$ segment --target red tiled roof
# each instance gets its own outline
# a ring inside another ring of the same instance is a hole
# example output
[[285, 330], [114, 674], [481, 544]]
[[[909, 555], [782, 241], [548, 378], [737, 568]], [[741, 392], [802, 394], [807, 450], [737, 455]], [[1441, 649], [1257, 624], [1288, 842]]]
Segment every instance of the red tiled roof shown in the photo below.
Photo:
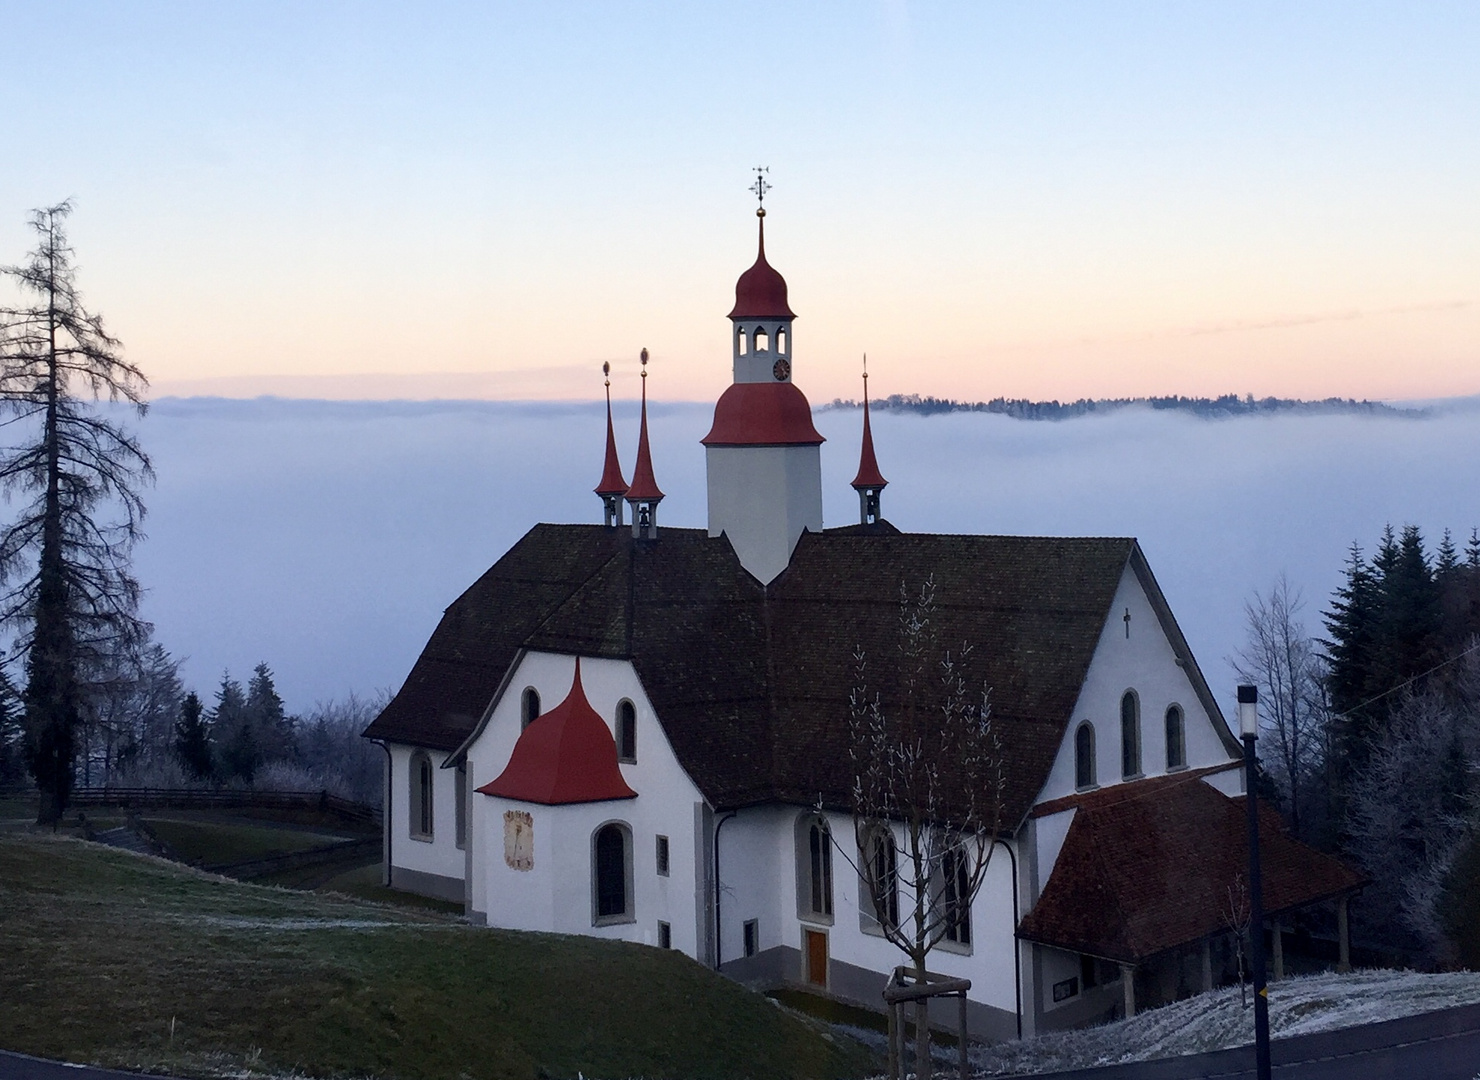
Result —
[[729, 315], [730, 319], [751, 318], [795, 318], [788, 304], [787, 285], [783, 277], [766, 260], [764, 248], [764, 215], [759, 217], [759, 235], [758, 254], [755, 263], [739, 277], [736, 287], [736, 304]]
[[[1122, 784], [1036, 808], [1035, 816], [1056, 807], [1075, 810], [1073, 820], [1044, 891], [1019, 926], [1018, 937], [1066, 950], [1137, 964], [1159, 953], [1227, 930], [1224, 914], [1235, 879], [1247, 880], [1247, 817], [1242, 797], [1229, 798], [1201, 779], [1212, 769]], [[1351, 892], [1366, 881], [1343, 863], [1290, 837], [1273, 809], [1260, 805], [1260, 847], [1264, 911], [1271, 916]]]
[[612, 495], [621, 496], [627, 492], [628, 486], [623, 476], [618, 457], [611, 412], [609, 384], [606, 390], [607, 399], [606, 423], [606, 447], [603, 473], [595, 493], [602, 496]]
[[604, 720], [594, 710], [583, 692], [578, 656], [572, 688], [562, 703], [533, 720], [520, 736], [501, 775], [477, 789], [478, 793], [546, 805], [557, 805], [632, 798], [636, 796], [621, 774], [615, 741]]
[[704, 446], [818, 445], [825, 441], [815, 428], [809, 404], [803, 392], [791, 382], [766, 382], [762, 383], [735, 383], [726, 389], [717, 403], [711, 430], [701, 441]]
[[657, 502], [664, 497], [655, 480], [650, 452], [646, 408], [646, 378], [642, 384], [642, 397], [639, 444], [632, 485], [627, 489], [625, 497], [628, 502], [650, 501]]
[[871, 430], [869, 407], [865, 380], [865, 393], [863, 407], [863, 423], [862, 446], [859, 470], [851, 485], [856, 489], [869, 488], [882, 488], [888, 484], [880, 471], [876, 460]]

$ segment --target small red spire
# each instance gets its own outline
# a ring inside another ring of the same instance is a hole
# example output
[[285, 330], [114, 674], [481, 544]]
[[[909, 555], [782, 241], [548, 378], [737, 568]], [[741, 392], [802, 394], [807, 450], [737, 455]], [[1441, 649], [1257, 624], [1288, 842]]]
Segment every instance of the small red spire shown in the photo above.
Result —
[[626, 491], [626, 500], [630, 503], [645, 502], [656, 503], [664, 497], [655, 480], [650, 453], [646, 409], [646, 387], [648, 352], [645, 347], [641, 352], [642, 374], [642, 398], [639, 444], [632, 485]]
[[876, 459], [871, 430], [867, 385], [866, 358], [865, 356], [863, 414], [863, 427], [861, 457], [858, 473], [851, 485], [858, 490], [869, 488], [881, 489], [889, 483], [881, 475]]
[[614, 433], [610, 399], [609, 363], [603, 363], [606, 393], [606, 447], [604, 469], [601, 479], [595, 493], [602, 497], [611, 496], [621, 497], [627, 493], [628, 486], [623, 476], [619, 461]]

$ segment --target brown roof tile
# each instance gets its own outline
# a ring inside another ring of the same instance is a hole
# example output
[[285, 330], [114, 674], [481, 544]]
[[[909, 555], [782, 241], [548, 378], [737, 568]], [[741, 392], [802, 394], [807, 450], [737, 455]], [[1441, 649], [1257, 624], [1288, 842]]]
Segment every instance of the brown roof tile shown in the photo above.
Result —
[[870, 657], [871, 680], [887, 701], [898, 692], [888, 658], [896, 651], [900, 584], [916, 590], [928, 575], [935, 581], [941, 645], [974, 644], [974, 679], [988, 684], [1004, 740], [1009, 780], [1004, 825], [1014, 825], [1028, 812], [1050, 769], [1119, 582], [1136, 546], [1132, 539], [999, 537], [905, 534], [885, 524], [803, 535], [788, 569], [766, 588], [742, 569], [727, 541], [698, 530], [664, 528], [656, 542], [634, 541], [627, 530], [588, 526], [537, 526], [450, 607], [398, 695], [365, 733], [370, 737], [453, 750], [471, 733], [520, 648], [631, 659], [684, 768], [717, 808], [770, 800], [843, 806], [848, 796], [847, 718], [856, 646]]
[[[1019, 926], [1019, 937], [1059, 948], [1136, 964], [1161, 952], [1228, 929], [1221, 913], [1229, 906], [1229, 889], [1240, 874], [1247, 881], [1247, 819], [1242, 797], [1230, 798], [1201, 780], [1211, 769], [1117, 785], [1034, 809], [1035, 816], [1061, 802], [1076, 813], [1044, 891]], [[1365, 879], [1342, 863], [1290, 837], [1275, 812], [1261, 804], [1260, 847], [1264, 910], [1271, 916], [1359, 889]]]

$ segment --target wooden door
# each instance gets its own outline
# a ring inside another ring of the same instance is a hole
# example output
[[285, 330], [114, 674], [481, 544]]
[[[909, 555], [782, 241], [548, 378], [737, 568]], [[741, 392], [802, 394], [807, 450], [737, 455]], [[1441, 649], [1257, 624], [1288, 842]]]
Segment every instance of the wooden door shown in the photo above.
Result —
[[827, 937], [824, 932], [807, 929], [804, 932], [806, 948], [806, 977], [808, 982], [824, 988], [828, 985], [828, 960]]

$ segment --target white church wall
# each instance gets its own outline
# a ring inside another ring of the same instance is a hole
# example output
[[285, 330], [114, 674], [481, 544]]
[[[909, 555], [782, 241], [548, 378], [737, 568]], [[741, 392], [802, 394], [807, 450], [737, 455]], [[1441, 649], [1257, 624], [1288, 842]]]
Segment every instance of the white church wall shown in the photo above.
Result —
[[765, 806], [740, 810], [734, 816], [716, 815], [720, 895], [720, 960], [725, 963], [744, 957], [744, 924], [755, 919], [758, 933], [757, 953], [782, 946], [797, 947], [796, 886], [792, 834], [797, 811], [795, 807]]
[[[456, 846], [456, 778], [453, 771], [440, 768], [449, 755], [440, 751], [425, 751], [432, 762], [433, 830], [430, 838], [417, 835], [412, 828], [412, 815], [416, 808], [412, 800], [411, 767], [413, 758], [422, 751], [415, 747], [390, 743], [391, 779], [391, 858], [394, 880], [396, 870], [411, 872], [400, 876], [400, 887], [450, 898], [453, 890], [445, 881], [440, 883], [422, 882], [416, 875], [428, 875], [461, 883], [464, 878], [465, 853]], [[462, 893], [459, 886], [455, 899], [462, 900]]]
[[[659, 920], [669, 924], [673, 947], [699, 958], [704, 937], [695, 891], [702, 889], [705, 868], [699, 865], [695, 807], [703, 798], [677, 759], [630, 662], [582, 658], [582, 684], [589, 703], [615, 733], [617, 707], [624, 700], [632, 702], [636, 715], [636, 761], [618, 766], [638, 798], [564, 806], [518, 803], [475, 793], [475, 838], [472, 842], [473, 908], [489, 925], [594, 935], [657, 944]], [[521, 730], [521, 703], [524, 687], [533, 686], [540, 695], [543, 711], [557, 706], [570, 691], [574, 675], [574, 656], [530, 651], [520, 660], [488, 721], [468, 751], [469, 790], [493, 781], [507, 764]], [[592, 846], [595, 830], [609, 820], [621, 822], [630, 830], [634, 922], [594, 926], [592, 894]], [[504, 812], [513, 809], [529, 813], [533, 822], [534, 868], [528, 871], [512, 870], [504, 860]], [[669, 873], [657, 873], [657, 837], [668, 837]], [[537, 898], [530, 911], [518, 910], [526, 895]]]
[[[1083, 720], [1094, 724], [1097, 786], [1122, 783], [1120, 706], [1125, 691], [1134, 691], [1140, 703], [1141, 775], [1149, 776], [1167, 773], [1165, 713], [1172, 704], [1183, 709], [1186, 765], [1191, 769], [1228, 762], [1229, 754], [1188, 675], [1182, 666], [1134, 570], [1128, 566], [1123, 574], [1056, 759], [1038, 802], [1075, 794], [1075, 733]], [[1041, 866], [1040, 873], [1046, 882], [1049, 867]]]
[[[1075, 809], [1070, 809], [1036, 819], [1033, 832], [1036, 840], [1036, 864], [1038, 868], [1038, 892], [1040, 892], [1056, 862], [1076, 813]], [[1036, 894], [1033, 899], [1036, 903]]]
[[1243, 795], [1245, 786], [1245, 775], [1242, 766], [1237, 766], [1211, 774], [1203, 778], [1203, 781], [1222, 793], [1231, 797]]
[[744, 568], [763, 583], [768, 583], [785, 569], [802, 530], [822, 530], [820, 446], [805, 446], [713, 446], [706, 449], [708, 531], [711, 537], [726, 533]]

